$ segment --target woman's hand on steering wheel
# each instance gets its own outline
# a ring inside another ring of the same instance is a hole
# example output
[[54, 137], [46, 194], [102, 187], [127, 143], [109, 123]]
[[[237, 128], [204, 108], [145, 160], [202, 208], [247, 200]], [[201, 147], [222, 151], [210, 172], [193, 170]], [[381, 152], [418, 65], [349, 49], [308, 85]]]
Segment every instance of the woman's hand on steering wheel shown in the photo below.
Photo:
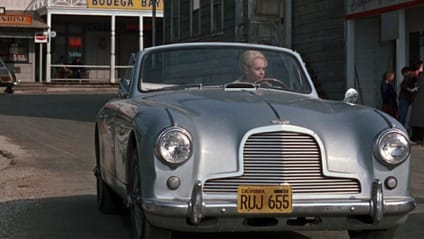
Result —
[[259, 85], [263, 83], [269, 83], [273, 84], [275, 83], [285, 88], [288, 88], [287, 84], [282, 81], [272, 78], [265, 78], [261, 80], [255, 82], [255, 84], [259, 84]]

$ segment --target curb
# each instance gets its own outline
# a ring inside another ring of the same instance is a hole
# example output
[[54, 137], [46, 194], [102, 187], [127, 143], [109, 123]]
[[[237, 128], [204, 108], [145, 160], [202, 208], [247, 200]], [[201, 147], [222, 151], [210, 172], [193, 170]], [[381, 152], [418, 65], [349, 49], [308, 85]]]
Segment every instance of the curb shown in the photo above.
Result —
[[80, 84], [68, 84], [46, 83], [22, 83], [19, 85], [14, 87], [14, 94], [22, 94], [45, 93], [88, 93], [86, 92], [95, 93], [118, 93], [118, 84], [105, 84], [101, 83], [93, 84], [88, 83]]

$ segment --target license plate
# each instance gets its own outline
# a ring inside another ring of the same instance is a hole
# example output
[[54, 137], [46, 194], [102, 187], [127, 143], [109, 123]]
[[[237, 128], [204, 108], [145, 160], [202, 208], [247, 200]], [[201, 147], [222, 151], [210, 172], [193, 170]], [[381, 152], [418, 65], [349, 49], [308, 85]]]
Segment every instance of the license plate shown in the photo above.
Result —
[[288, 213], [292, 212], [292, 190], [290, 185], [257, 186], [239, 186], [237, 193], [237, 209], [239, 213]]

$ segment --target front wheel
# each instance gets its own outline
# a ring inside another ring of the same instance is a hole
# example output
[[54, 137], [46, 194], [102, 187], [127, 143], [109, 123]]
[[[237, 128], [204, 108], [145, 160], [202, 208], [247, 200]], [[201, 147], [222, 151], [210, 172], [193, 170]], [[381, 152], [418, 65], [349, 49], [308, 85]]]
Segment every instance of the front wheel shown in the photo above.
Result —
[[131, 154], [130, 174], [128, 186], [128, 193], [130, 196], [130, 217], [132, 229], [133, 234], [135, 238], [140, 239], [152, 239], [154, 238], [167, 239], [171, 238], [171, 231], [165, 229], [159, 228], [150, 224], [146, 219], [142, 206], [141, 181], [139, 167], [139, 163], [136, 150], [133, 150]]
[[379, 230], [374, 230], [354, 231], [348, 231], [348, 232], [350, 239], [393, 239], [395, 238], [396, 228], [389, 228], [391, 229]]
[[102, 178], [100, 171], [101, 170], [97, 167], [95, 170], [96, 181], [97, 197], [97, 206], [100, 211], [106, 214], [114, 214], [119, 213], [120, 209], [120, 204], [123, 204], [118, 202], [121, 200], [119, 198], [106, 183]]

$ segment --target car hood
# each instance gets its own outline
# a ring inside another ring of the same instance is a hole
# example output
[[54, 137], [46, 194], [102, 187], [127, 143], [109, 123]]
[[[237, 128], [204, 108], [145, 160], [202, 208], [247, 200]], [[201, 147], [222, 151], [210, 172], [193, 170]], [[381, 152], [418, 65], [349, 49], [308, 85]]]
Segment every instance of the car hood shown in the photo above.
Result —
[[337, 129], [337, 125], [344, 125], [343, 128], [347, 125], [359, 124], [365, 121], [368, 125], [370, 120], [374, 119], [380, 120], [383, 125], [388, 126], [384, 122], [384, 118], [373, 109], [365, 106], [347, 104], [341, 101], [331, 101], [294, 93], [284, 93], [268, 90], [259, 90], [253, 91], [237, 91], [231, 92], [220, 90], [204, 90], [180, 91], [171, 93], [155, 94], [143, 98], [143, 102], [158, 106], [165, 108], [170, 112], [169, 116], [171, 121], [184, 126], [186, 121], [194, 122], [198, 121], [202, 128], [207, 127], [220, 128], [226, 125], [236, 128], [245, 130], [257, 127], [275, 124], [280, 121], [291, 124], [315, 130], [322, 128], [329, 130], [329, 128]]
[[[371, 157], [374, 141], [380, 132], [391, 126], [390, 119], [385, 115], [369, 107], [349, 104], [339, 101], [322, 100], [315, 97], [292, 93], [283, 93], [271, 90], [261, 89], [253, 91], [226, 91], [222, 90], [191, 90], [157, 93], [143, 97], [140, 101], [151, 106], [156, 106], [165, 110], [169, 118], [170, 125], [180, 126], [192, 133], [194, 145], [199, 145], [198, 149], [199, 157], [203, 159], [211, 158], [212, 160], [205, 160], [202, 168], [213, 168], [217, 172], [235, 172], [239, 170], [237, 164], [232, 165], [230, 159], [238, 155], [241, 140], [249, 130], [261, 127], [276, 125], [290, 125], [305, 128], [313, 132], [314, 136], [319, 139], [323, 147], [328, 172], [341, 173], [354, 173], [361, 168], [357, 164], [359, 158], [364, 158], [364, 164]], [[201, 177], [208, 174], [205, 172], [200, 172]], [[217, 151], [220, 155], [217, 160]], [[235, 157], [233, 162], [238, 161]], [[213, 161], [213, 165], [208, 165]]]

